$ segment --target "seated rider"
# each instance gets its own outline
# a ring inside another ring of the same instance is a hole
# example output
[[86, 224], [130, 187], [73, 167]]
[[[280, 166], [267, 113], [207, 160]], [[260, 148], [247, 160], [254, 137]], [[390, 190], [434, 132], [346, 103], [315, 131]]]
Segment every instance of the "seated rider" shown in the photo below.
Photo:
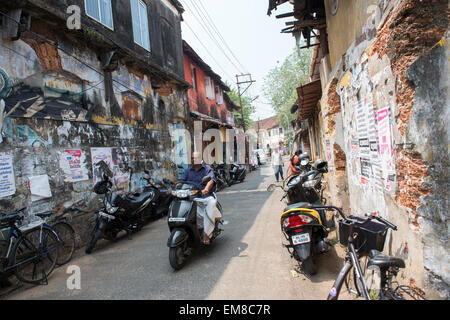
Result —
[[302, 153], [302, 151], [301, 150], [297, 150], [291, 160], [290, 163], [289, 171], [288, 176], [289, 177], [300, 174], [300, 170], [299, 170], [294, 166], [299, 166], [300, 164], [299, 157]]
[[[185, 170], [177, 185], [178, 186], [184, 183], [195, 185], [199, 185], [202, 189], [201, 194], [203, 195], [195, 200], [200, 204], [197, 213], [202, 215], [204, 227], [203, 238], [203, 244], [210, 244], [210, 240], [215, 227], [215, 220], [221, 218], [220, 213], [216, 208], [217, 200], [212, 194], [212, 189], [216, 181], [214, 173], [212, 169], [209, 165], [205, 164], [201, 160], [199, 152], [193, 152], [191, 160], [192, 166]], [[206, 176], [210, 176], [211, 180], [206, 184], [202, 184], [202, 179]]]

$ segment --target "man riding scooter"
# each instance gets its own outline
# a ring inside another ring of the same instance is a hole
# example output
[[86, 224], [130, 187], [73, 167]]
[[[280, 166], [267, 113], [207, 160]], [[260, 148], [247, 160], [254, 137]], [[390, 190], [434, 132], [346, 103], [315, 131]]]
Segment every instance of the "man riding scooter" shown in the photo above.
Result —
[[[216, 181], [214, 173], [210, 166], [202, 163], [201, 158], [201, 152], [193, 152], [191, 160], [192, 166], [185, 170], [177, 185], [178, 186], [184, 183], [187, 183], [201, 186], [202, 189], [201, 194], [203, 196], [195, 199], [198, 204], [198, 212], [201, 216], [203, 221], [203, 242], [205, 245], [209, 245], [215, 226], [215, 221], [221, 219], [220, 213], [218, 210], [214, 210], [217, 204], [217, 200], [212, 193], [212, 189]], [[206, 176], [210, 176], [211, 180], [206, 184], [202, 184], [202, 179]]]

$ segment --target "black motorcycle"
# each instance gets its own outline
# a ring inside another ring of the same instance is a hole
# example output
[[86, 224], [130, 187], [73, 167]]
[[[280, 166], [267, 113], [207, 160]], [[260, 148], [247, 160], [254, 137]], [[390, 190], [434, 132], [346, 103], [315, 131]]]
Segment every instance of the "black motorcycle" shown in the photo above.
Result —
[[223, 170], [220, 165], [218, 165], [215, 163], [214, 162], [211, 166], [211, 168], [213, 171], [216, 178], [216, 191], [218, 192], [224, 189], [228, 186], [228, 182], [227, 181], [223, 175]]
[[[317, 267], [313, 259], [315, 255], [329, 251], [329, 242], [327, 238], [329, 231], [327, 227], [325, 212], [321, 209], [314, 209], [323, 207], [322, 194], [317, 191], [322, 189], [322, 178], [324, 173], [328, 172], [327, 166], [327, 162], [318, 160], [315, 165], [311, 167], [310, 171], [305, 173], [290, 177], [282, 188], [285, 193], [282, 200], [286, 198], [288, 206], [284, 209], [281, 218], [281, 229], [288, 243], [284, 245], [288, 250], [292, 257], [301, 263], [303, 268], [307, 274], [314, 275], [317, 271]], [[275, 190], [276, 185], [272, 184], [268, 189], [270, 192]]]
[[131, 234], [141, 230], [145, 221], [143, 211], [149, 207], [155, 196], [155, 192], [154, 188], [148, 188], [141, 193], [137, 194], [127, 194], [123, 195], [117, 194], [112, 182], [111, 181], [113, 174], [105, 163], [102, 160], [98, 165], [103, 169], [103, 176], [102, 181], [98, 182], [94, 187], [94, 192], [100, 195], [104, 195], [103, 203], [104, 207], [95, 213], [95, 225], [91, 233], [91, 237], [86, 247], [85, 252], [90, 255], [98, 240], [102, 237], [112, 241], [116, 239], [118, 233], [122, 231], [126, 232], [129, 239], [131, 239]]
[[242, 182], [245, 180], [246, 174], [246, 170], [245, 166], [240, 165], [236, 164], [231, 164], [229, 173], [230, 177], [230, 185], [240, 182]]
[[[170, 205], [173, 199], [172, 190], [175, 186], [173, 182], [165, 178], [161, 181], [157, 179], [151, 179], [149, 171], [145, 170], [146, 177], [143, 178], [149, 183], [145, 188], [144, 186], [143, 192], [133, 194], [131, 197], [139, 199], [140, 198], [148, 196], [152, 197], [150, 204], [143, 210], [143, 216], [145, 220], [162, 217], [168, 214]], [[152, 195], [148, 194], [151, 193]]]
[[[198, 205], [194, 198], [201, 196], [201, 187], [184, 183], [177, 189], [173, 191], [175, 198], [171, 205], [168, 218], [168, 225], [171, 233], [167, 243], [169, 250], [169, 262], [173, 269], [180, 270], [186, 264], [187, 260], [194, 250], [200, 246], [202, 242], [203, 228], [197, 226], [197, 211]], [[219, 226], [224, 223], [220, 220], [215, 222], [215, 228], [212, 235], [211, 242], [219, 236], [222, 230]], [[202, 183], [206, 184], [212, 179], [208, 176], [203, 178]], [[222, 207], [217, 200], [217, 208], [222, 215]]]

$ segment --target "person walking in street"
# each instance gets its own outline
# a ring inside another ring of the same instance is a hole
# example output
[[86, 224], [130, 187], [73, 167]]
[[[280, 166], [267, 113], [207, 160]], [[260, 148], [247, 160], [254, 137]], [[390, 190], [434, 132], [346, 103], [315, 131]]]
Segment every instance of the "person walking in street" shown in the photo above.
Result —
[[281, 153], [280, 152], [279, 148], [275, 149], [274, 150], [272, 156], [272, 160], [271, 158], [273, 169], [274, 167], [275, 176], [278, 183], [279, 181], [279, 177], [281, 174], [281, 179], [284, 180], [283, 171], [283, 167], [284, 165]]

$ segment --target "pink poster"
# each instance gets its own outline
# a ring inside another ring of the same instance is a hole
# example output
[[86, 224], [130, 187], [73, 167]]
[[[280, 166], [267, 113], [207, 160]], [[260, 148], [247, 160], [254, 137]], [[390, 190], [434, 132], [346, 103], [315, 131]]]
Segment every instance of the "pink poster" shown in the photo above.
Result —
[[389, 108], [384, 108], [377, 112], [378, 133], [379, 143], [379, 152], [381, 163], [382, 174], [384, 185], [386, 190], [391, 190], [391, 183], [394, 182], [390, 180], [390, 176], [393, 176], [395, 173], [395, 167], [393, 161], [393, 154], [392, 139], [390, 123]]

